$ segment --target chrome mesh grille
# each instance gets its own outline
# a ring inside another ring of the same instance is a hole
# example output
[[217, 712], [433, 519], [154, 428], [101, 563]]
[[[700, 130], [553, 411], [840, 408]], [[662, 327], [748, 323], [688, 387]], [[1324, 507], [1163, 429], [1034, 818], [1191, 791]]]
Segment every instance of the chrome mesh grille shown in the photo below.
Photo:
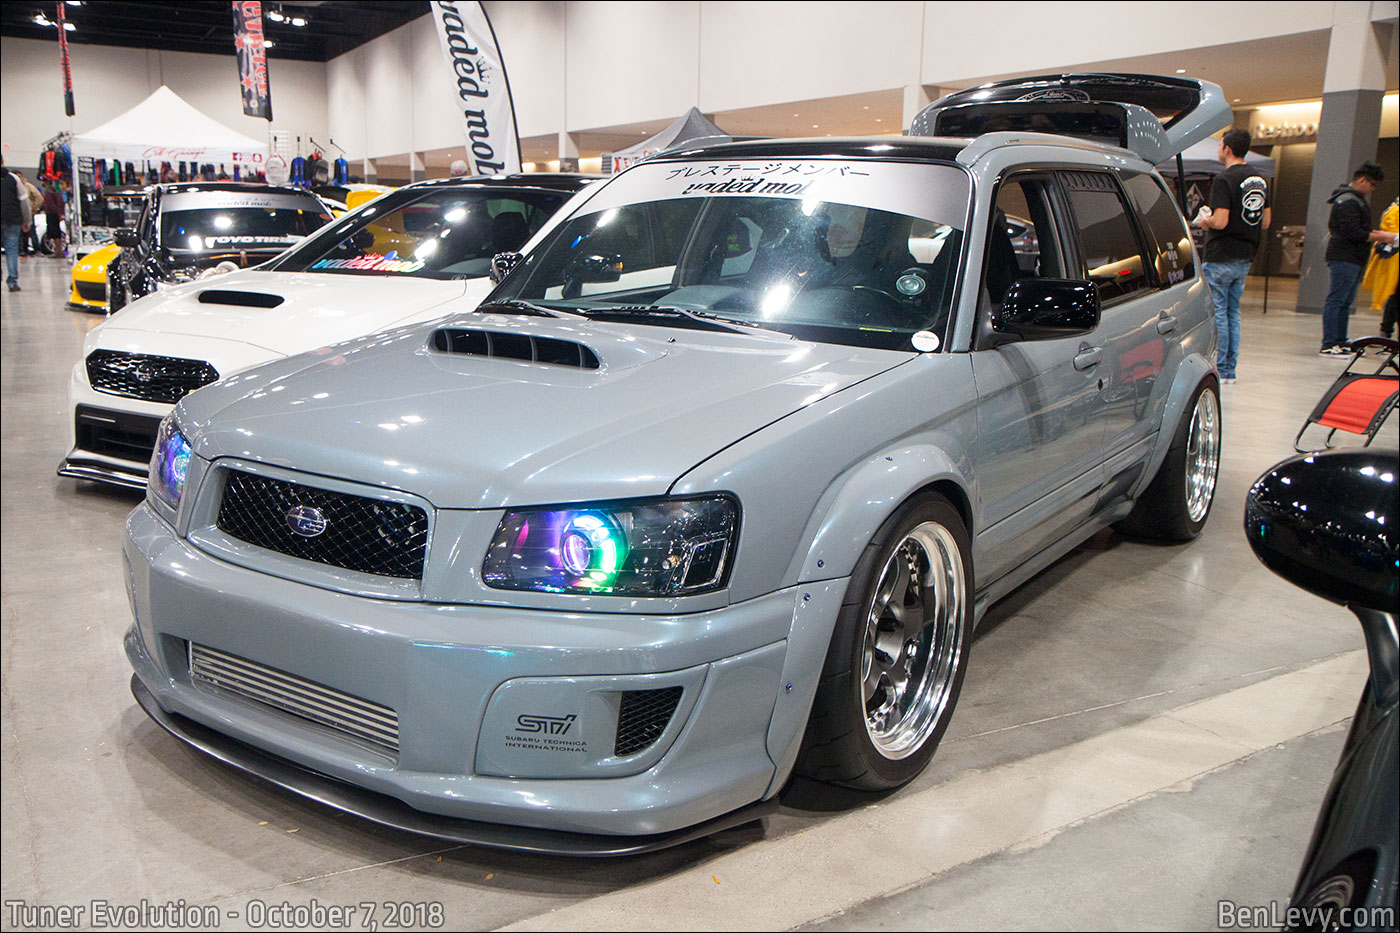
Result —
[[[332, 491], [230, 469], [217, 519], [217, 528], [240, 540], [296, 557], [346, 569], [383, 576], [414, 579], [422, 578], [427, 542], [427, 511], [417, 506]], [[310, 537], [296, 532], [288, 523], [289, 513], [298, 508], [312, 509], [323, 518], [323, 530]]]
[[189, 646], [189, 670], [195, 683], [206, 683], [397, 753], [398, 749], [398, 722], [396, 712], [390, 708], [231, 654], [191, 642]]
[[677, 707], [683, 691], [681, 686], [651, 690], [622, 692], [614, 755], [620, 757], [638, 753], [653, 744], [663, 733]]
[[89, 382], [96, 391], [149, 401], [174, 404], [190, 392], [218, 380], [220, 374], [205, 361], [96, 349], [85, 359]]

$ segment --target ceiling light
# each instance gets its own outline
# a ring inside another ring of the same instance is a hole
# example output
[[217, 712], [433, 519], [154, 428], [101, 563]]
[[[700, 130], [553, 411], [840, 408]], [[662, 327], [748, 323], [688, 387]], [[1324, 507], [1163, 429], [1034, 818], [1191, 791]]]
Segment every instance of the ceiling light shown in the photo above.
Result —
[[812, 127], [814, 129], [820, 128], [818, 124], [813, 124]]
[[882, 118], [876, 118], [875, 121], [876, 123], [882, 122]]
[[267, 18], [272, 21], [280, 23], [285, 21], [286, 17], [277, 9], [272, 9], [267, 12]]
[[307, 20], [301, 16], [291, 17], [290, 22], [293, 27], [303, 27], [307, 25]]
[[1242, 100], [1239, 98], [1235, 98], [1234, 97], [1233, 102], [1239, 102]]
[[1178, 74], [1184, 74], [1186, 73], [1186, 69], [1182, 68], [1176, 70], [1177, 75]]
[[868, 110], [870, 109], [869, 105], [864, 105], [863, 108], [864, 110]]
[[275, 46], [274, 40], [268, 39], [263, 40], [263, 48], [271, 48]]

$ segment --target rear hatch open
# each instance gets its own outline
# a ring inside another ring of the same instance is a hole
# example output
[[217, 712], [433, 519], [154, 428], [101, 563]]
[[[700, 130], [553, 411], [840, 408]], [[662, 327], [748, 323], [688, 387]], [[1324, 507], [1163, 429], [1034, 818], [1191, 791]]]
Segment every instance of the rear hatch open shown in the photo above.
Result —
[[908, 135], [974, 137], [993, 132], [1033, 132], [1068, 136], [1129, 149], [1153, 164], [1162, 162], [1232, 123], [1232, 113], [1221, 88], [1210, 82], [1188, 78], [1132, 74], [1088, 73], [1038, 76], [999, 81], [947, 95], [926, 107], [912, 120]]

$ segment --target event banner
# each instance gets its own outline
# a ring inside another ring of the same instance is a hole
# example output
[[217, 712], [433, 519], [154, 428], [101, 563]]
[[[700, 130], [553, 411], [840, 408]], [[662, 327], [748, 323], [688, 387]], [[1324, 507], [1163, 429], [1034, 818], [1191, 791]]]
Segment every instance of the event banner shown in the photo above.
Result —
[[443, 51], [454, 82], [454, 94], [463, 117], [469, 173], [485, 175], [515, 173], [521, 171], [521, 158], [512, 101], [503, 61], [490, 23], [480, 2], [431, 2], [431, 8]]
[[75, 107], [73, 91], [65, 10], [66, 4], [60, 0], [57, 5], [57, 22], [63, 80], [65, 112], [67, 116], [71, 117], [75, 115]]
[[264, 42], [262, 7], [260, 0], [233, 0], [234, 38], [239, 67], [243, 109], [245, 115], [272, 120], [272, 111], [266, 53]]

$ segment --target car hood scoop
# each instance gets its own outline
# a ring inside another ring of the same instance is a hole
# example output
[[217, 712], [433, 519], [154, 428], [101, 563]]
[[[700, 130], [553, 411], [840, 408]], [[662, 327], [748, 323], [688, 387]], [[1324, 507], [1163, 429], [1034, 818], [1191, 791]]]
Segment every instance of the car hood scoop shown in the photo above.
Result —
[[179, 419], [198, 455], [207, 459], [234, 458], [412, 492], [441, 508], [482, 508], [661, 495], [695, 465], [757, 430], [911, 359], [915, 354], [797, 341], [778, 334], [707, 332], [601, 322], [487, 314], [407, 327], [303, 354], [238, 374], [190, 395], [181, 404]]
[[284, 296], [260, 292], [224, 289], [205, 289], [199, 293], [197, 301], [201, 304], [214, 304], [267, 309], [274, 308], [284, 303]]
[[435, 350], [448, 353], [487, 357], [590, 370], [597, 370], [601, 366], [597, 354], [586, 345], [570, 340], [527, 334], [469, 328], [440, 328], [432, 333], [430, 344]]

